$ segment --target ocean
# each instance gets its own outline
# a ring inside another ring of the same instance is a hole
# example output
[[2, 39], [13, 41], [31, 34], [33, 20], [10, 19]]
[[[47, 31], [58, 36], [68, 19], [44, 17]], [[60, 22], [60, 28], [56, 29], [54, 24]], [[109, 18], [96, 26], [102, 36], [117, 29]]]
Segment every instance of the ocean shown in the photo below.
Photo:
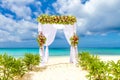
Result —
[[[0, 54], [2, 54], [6, 53], [13, 56], [17, 57], [21, 57], [22, 56], [26, 53], [40, 54], [39, 53], [39, 49], [37, 48], [0, 48]], [[100, 55], [120, 55], [120, 48], [80, 48], [78, 49], [79, 53], [84, 52], [90, 52], [91, 54]], [[53, 56], [69, 56], [70, 51], [68, 50], [71, 50], [67, 48], [65, 49], [61, 48], [57, 48], [53, 49], [54, 48], [49, 48], [49, 52], [50, 54], [48, 55]]]

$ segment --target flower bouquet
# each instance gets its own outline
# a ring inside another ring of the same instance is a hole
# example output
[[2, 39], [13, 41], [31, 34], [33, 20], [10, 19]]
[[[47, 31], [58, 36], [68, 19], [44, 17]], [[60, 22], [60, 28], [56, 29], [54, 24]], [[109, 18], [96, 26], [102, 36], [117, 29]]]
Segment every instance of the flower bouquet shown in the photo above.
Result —
[[71, 45], [75, 47], [76, 46], [78, 45], [79, 38], [78, 37], [74, 32], [74, 35], [70, 38], [71, 44]]
[[41, 49], [46, 42], [46, 37], [41, 33], [42, 34], [38, 35], [37, 40], [38, 43], [39, 45]]

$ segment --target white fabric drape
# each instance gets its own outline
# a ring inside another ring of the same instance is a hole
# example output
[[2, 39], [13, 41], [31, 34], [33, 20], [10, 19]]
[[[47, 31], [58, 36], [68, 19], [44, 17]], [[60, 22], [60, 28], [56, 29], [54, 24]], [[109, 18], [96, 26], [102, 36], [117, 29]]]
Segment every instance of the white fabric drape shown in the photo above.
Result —
[[41, 51], [39, 53], [41, 57], [41, 64], [39, 65], [44, 66], [45, 62], [44, 64], [44, 58], [45, 54], [44, 50], [44, 46], [38, 50]]
[[38, 27], [38, 32], [39, 34], [42, 30], [42, 26], [39, 22]]
[[71, 63], [75, 63], [76, 65], [77, 61], [77, 57], [78, 51], [77, 50], [77, 46], [73, 47], [74, 46], [71, 46], [70, 38], [74, 35], [75, 32], [76, 34], [76, 28], [75, 24], [73, 25], [65, 25], [64, 32], [66, 38], [68, 42], [71, 47], [70, 48], [70, 61]]
[[49, 61], [48, 60], [49, 52], [49, 45], [54, 41], [57, 30], [58, 29], [54, 28], [52, 24], [44, 24], [42, 30], [42, 31], [46, 38], [46, 40], [45, 47], [46, 45], [45, 54], [45, 62]]
[[69, 44], [71, 44], [70, 41], [70, 37], [73, 36], [74, 32], [74, 28], [73, 25], [65, 25], [64, 29], [64, 33], [67, 40]]
[[52, 26], [54, 25], [50, 24], [40, 24], [39, 22], [38, 29], [39, 35], [41, 31], [46, 38], [46, 42], [44, 46], [46, 46], [46, 48], [44, 52], [44, 47], [39, 49], [39, 51], [41, 58], [41, 64], [39, 65], [44, 66], [44, 64], [48, 61], [49, 51], [49, 46], [54, 40], [56, 33], [57, 29]]
[[[39, 46], [39, 52], [41, 59], [41, 61], [40, 66], [44, 66], [44, 58], [45, 54], [44, 49], [44, 45], [41, 49]], [[42, 31], [42, 26], [39, 22], [38, 27], [38, 33], [39, 35]]]

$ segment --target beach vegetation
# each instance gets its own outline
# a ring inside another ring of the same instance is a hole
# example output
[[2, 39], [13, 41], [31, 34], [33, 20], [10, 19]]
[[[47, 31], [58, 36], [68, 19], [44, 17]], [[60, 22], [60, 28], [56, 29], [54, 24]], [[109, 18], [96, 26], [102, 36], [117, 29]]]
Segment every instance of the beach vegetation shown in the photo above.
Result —
[[[2, 62], [2, 55], [0, 55], [0, 62], [1, 60]], [[1, 65], [1, 61], [0, 63], [0, 67]]]
[[11, 69], [14, 62], [14, 58], [11, 56], [9, 56], [5, 53], [6, 54], [2, 55], [1, 62], [0, 60], [1, 65], [0, 69], [1, 67], [1, 72], [0, 70], [1, 74], [0, 76], [1, 80], [12, 80], [12, 73]]
[[32, 70], [32, 67], [39, 64], [40, 62], [40, 56], [36, 54], [34, 54], [26, 53], [23, 58], [16, 58], [5, 53], [5, 54], [0, 55], [0, 80], [21, 80], [24, 75], [24, 74], [28, 72], [28, 70]]
[[15, 59], [13, 65], [11, 67], [11, 71], [14, 77], [18, 79], [18, 80], [23, 77], [23, 76], [27, 71], [27, 66], [26, 68], [24, 61], [23, 63], [22, 59]]
[[78, 63], [82, 68], [83, 70], [87, 70], [88, 71], [88, 75], [86, 77], [90, 80], [120, 80], [120, 59], [116, 64], [114, 61], [110, 61], [106, 62], [101, 60], [100, 59], [98, 56], [94, 55], [92, 55], [88, 52], [81, 52], [83, 53], [79, 53], [78, 58]]
[[120, 80], [120, 60], [116, 61], [118, 62], [111, 61], [110, 60], [109, 65], [113, 67], [110, 67], [111, 70], [110, 73], [113, 74], [113, 79], [116, 80]]
[[23, 61], [25, 62], [25, 66], [26, 65], [28, 70], [33, 70], [33, 67], [39, 64], [40, 62], [40, 58], [39, 54], [35, 54], [27, 53], [24, 55]]
[[1, 80], [13, 80], [15, 76], [16, 77], [20, 77], [19, 78], [23, 76], [24, 75], [26, 71], [26, 67], [25, 66], [22, 62], [22, 60], [14, 58], [13, 56], [10, 56], [5, 53], [5, 54], [2, 55], [0, 61], [1, 66], [0, 67], [0, 73], [1, 75], [0, 76]]

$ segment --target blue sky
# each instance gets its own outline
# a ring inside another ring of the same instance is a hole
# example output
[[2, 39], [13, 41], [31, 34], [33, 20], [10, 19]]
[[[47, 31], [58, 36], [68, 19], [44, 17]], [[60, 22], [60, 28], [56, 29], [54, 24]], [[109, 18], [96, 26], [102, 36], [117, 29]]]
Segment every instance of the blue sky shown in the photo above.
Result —
[[[28, 47], [34, 48], [38, 47], [36, 40], [37, 34], [37, 26], [38, 24], [36, 20], [37, 16], [39, 16], [41, 14], [60, 15], [71, 15], [76, 16], [77, 20], [77, 34], [78, 34], [80, 38], [79, 43], [79, 47], [120, 47], [120, 0], [73, 0], [0, 0], [0, 48], [12, 48], [21, 47], [19, 48]], [[60, 48], [69, 47], [62, 30], [58, 30], [57, 34], [56, 35], [55, 40], [50, 47], [55, 48]]]

